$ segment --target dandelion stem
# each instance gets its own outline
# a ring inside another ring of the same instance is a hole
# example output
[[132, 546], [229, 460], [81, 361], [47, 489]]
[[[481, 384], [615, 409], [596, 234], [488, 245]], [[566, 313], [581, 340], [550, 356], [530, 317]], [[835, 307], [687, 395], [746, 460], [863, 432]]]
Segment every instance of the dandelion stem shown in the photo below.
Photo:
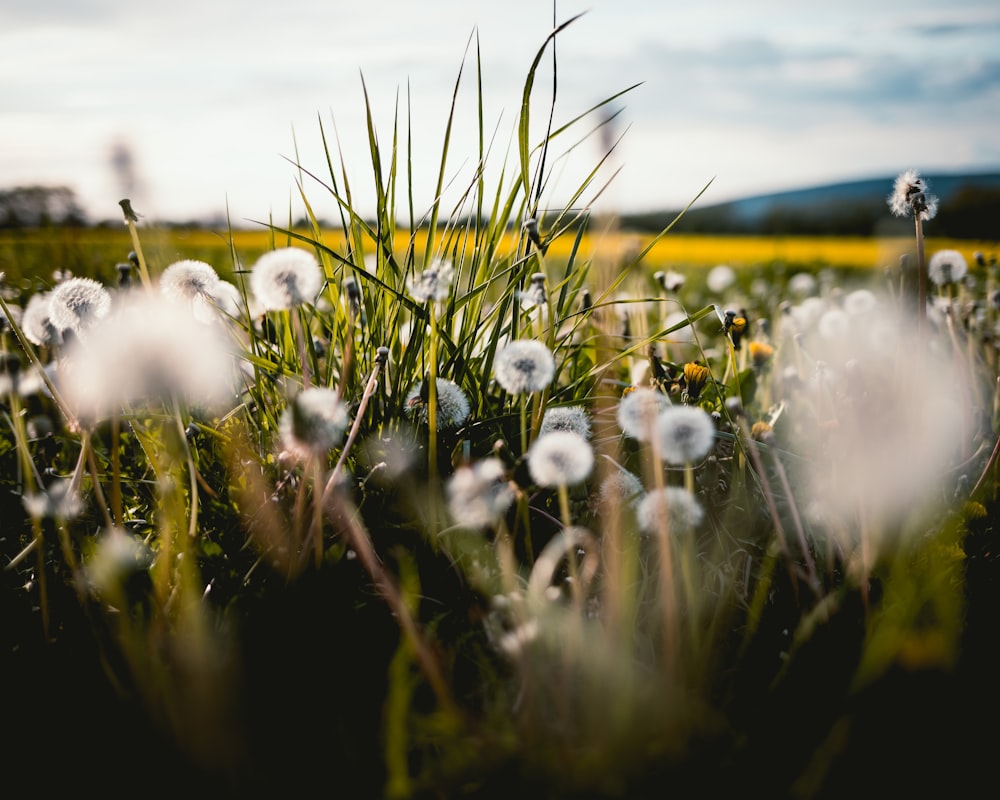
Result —
[[918, 289], [917, 308], [918, 335], [922, 341], [926, 326], [927, 282], [921, 214], [918, 210], [914, 214], [917, 261], [917, 285]]
[[141, 280], [145, 289], [152, 290], [152, 284], [145, 260], [135, 224], [136, 216], [131, 210], [130, 203], [127, 199], [120, 201], [123, 207], [125, 222], [128, 228], [133, 247], [135, 252], [139, 267]]

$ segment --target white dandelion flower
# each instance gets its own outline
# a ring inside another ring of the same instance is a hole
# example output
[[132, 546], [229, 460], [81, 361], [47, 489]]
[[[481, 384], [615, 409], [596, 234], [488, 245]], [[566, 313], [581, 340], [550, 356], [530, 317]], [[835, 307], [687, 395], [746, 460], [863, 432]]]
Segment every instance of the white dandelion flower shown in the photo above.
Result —
[[75, 334], [80, 334], [99, 320], [107, 316], [111, 308], [111, 295], [103, 285], [96, 281], [88, 278], [70, 278], [60, 284], [49, 293], [49, 314], [52, 325], [59, 331], [71, 330]]
[[91, 327], [85, 340], [76, 340], [67, 348], [59, 370], [59, 382], [68, 401], [83, 421], [93, 421], [128, 407], [163, 406], [177, 398], [208, 411], [220, 408], [235, 396], [237, 366], [230, 343], [219, 327], [200, 324], [189, 307], [150, 293], [140, 292], [131, 295], [108, 316]]
[[846, 313], [852, 316], [856, 316], [869, 313], [877, 308], [879, 304], [877, 296], [870, 290], [862, 288], [850, 292], [843, 298], [843, 308]]
[[654, 278], [659, 285], [668, 293], [674, 293], [680, 291], [686, 280], [684, 275], [673, 270], [667, 271], [659, 271], [654, 274]]
[[888, 204], [893, 215], [901, 217], [910, 216], [917, 216], [923, 220], [930, 220], [936, 215], [938, 204], [938, 198], [927, 193], [928, 187], [926, 181], [913, 169], [902, 172], [895, 180], [893, 190], [887, 199]]
[[515, 491], [507, 477], [504, 465], [498, 458], [488, 457], [473, 464], [460, 466], [448, 481], [446, 488], [448, 504], [452, 516], [460, 525], [470, 528], [487, 528], [496, 525], [504, 516], [515, 499]]
[[421, 303], [431, 301], [444, 301], [449, 297], [454, 274], [453, 266], [448, 262], [442, 259], [434, 259], [421, 273], [410, 276], [406, 282], [407, 290], [414, 299]]
[[[439, 431], [458, 428], [464, 424], [470, 413], [470, 406], [467, 396], [457, 384], [447, 379], [437, 377], [436, 384], [437, 415], [436, 420]], [[428, 398], [423, 380], [410, 389], [404, 401], [404, 407], [408, 415], [424, 425], [429, 424]]]
[[732, 286], [736, 279], [736, 274], [732, 267], [724, 264], [720, 264], [712, 268], [709, 272], [706, 278], [706, 284], [710, 291], [718, 294]]
[[597, 499], [598, 511], [605, 509], [609, 506], [614, 507], [625, 505], [635, 507], [643, 495], [644, 488], [640, 479], [633, 473], [623, 468], [613, 467], [601, 482]]
[[[24, 309], [18, 305], [9, 303], [6, 310], [9, 312], [11, 319], [4, 313], [0, 312], [0, 333], [9, 330], [11, 320], [18, 326], [22, 326]], [[0, 283], [2, 283], [4, 273], [0, 272]]]
[[112, 528], [103, 534], [98, 540], [96, 549], [85, 565], [85, 575], [90, 588], [99, 593], [120, 591], [121, 584], [131, 575], [147, 570], [153, 562], [153, 554], [140, 537], [134, 536], [119, 528]]
[[318, 262], [313, 254], [301, 248], [285, 247], [264, 253], [256, 262], [250, 273], [251, 290], [264, 310], [285, 310], [304, 304], [312, 304], [322, 284], [323, 276]]
[[787, 286], [789, 293], [797, 297], [803, 298], [813, 295], [817, 288], [817, 280], [811, 273], [805, 272], [798, 272], [789, 279]]
[[536, 273], [531, 276], [528, 289], [517, 293], [522, 309], [529, 310], [538, 307], [545, 307], [547, 302], [547, 296], [545, 284], [545, 277], [544, 273]]
[[835, 339], [845, 336], [852, 324], [850, 316], [846, 311], [840, 308], [830, 308], [820, 317], [817, 324], [817, 328], [821, 336], [825, 339]]
[[212, 301], [217, 309], [224, 315], [231, 318], [241, 318], [245, 312], [243, 296], [238, 287], [228, 281], [219, 279], [212, 296]]
[[552, 382], [555, 374], [555, 362], [552, 353], [542, 342], [531, 339], [511, 341], [499, 351], [494, 361], [494, 372], [496, 379], [503, 389], [512, 394], [518, 394], [542, 391]]
[[78, 493], [72, 489], [72, 482], [67, 479], [56, 479], [42, 491], [37, 493], [25, 494], [22, 499], [25, 508], [31, 517], [39, 519], [46, 517], [68, 520], [78, 517], [83, 510], [83, 503]]
[[539, 430], [539, 435], [560, 430], [573, 432], [585, 438], [589, 438], [591, 433], [591, 420], [586, 407], [578, 406], [555, 406], [547, 408], [543, 417]]
[[206, 262], [197, 260], [181, 260], [171, 264], [164, 269], [159, 278], [159, 288], [168, 298], [193, 302], [198, 300], [209, 301], [213, 298], [220, 279], [214, 268]]
[[936, 251], [928, 261], [928, 279], [937, 286], [942, 286], [961, 281], [966, 275], [968, 271], [968, 266], [964, 257], [959, 251], [950, 249]]
[[700, 407], [685, 405], [669, 406], [657, 416], [656, 429], [661, 456], [666, 462], [676, 465], [694, 464], [708, 455], [712, 448], [715, 436], [715, 425], [710, 415]]
[[648, 492], [638, 503], [636, 511], [639, 527], [646, 534], [655, 534], [664, 523], [671, 533], [688, 533], [697, 528], [704, 519], [704, 510], [697, 498], [686, 489], [675, 487], [666, 487]]
[[638, 387], [625, 394], [619, 402], [616, 414], [618, 425], [626, 436], [642, 442], [650, 439], [656, 427], [656, 421], [660, 413], [671, 405], [669, 399], [664, 393], [649, 387]]
[[544, 487], [571, 486], [581, 483], [589, 477], [594, 465], [594, 454], [589, 442], [578, 434], [568, 431], [555, 431], [538, 437], [528, 450], [527, 457], [529, 472], [536, 485]]
[[282, 444], [288, 454], [298, 460], [306, 460], [310, 455], [321, 456], [340, 443], [350, 422], [347, 408], [334, 390], [324, 387], [310, 387], [299, 392], [289, 403], [282, 414], [279, 427]]
[[61, 332], [54, 326], [49, 309], [49, 292], [41, 292], [31, 296], [24, 308], [21, 321], [22, 330], [27, 338], [37, 346], [58, 345], [61, 341]]

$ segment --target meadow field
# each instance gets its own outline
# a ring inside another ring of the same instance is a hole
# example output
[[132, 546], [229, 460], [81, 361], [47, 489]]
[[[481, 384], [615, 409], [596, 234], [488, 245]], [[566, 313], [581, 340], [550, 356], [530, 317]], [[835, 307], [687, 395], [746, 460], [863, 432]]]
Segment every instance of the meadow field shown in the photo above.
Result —
[[[547, 210], [546, 183], [563, 130], [531, 124], [533, 74], [562, 25], [545, 40], [527, 76], [510, 167], [495, 186], [478, 171], [447, 214], [439, 193], [418, 212], [395, 207], [407, 180], [393, 146], [328, 159], [329, 176], [309, 204], [338, 208], [343, 224], [214, 231], [150, 225], [123, 198], [121, 227], [8, 231], [0, 235], [0, 685], [5, 726], [2, 785], [11, 793], [238, 797], [319, 795], [416, 800], [542, 797], [554, 800], [754, 795], [777, 800], [979, 796], [995, 787], [1000, 661], [1000, 274], [995, 243], [935, 240], [936, 199], [915, 170], [886, 186], [887, 212], [913, 222], [912, 238], [883, 240], [637, 236], [592, 210], [597, 169], [562, 207]], [[379, 206], [369, 220], [350, 206], [346, 163], [371, 166]], [[398, 219], [428, 219], [413, 236]], [[448, 140], [438, 156], [444, 184]], [[488, 157], [483, 135], [473, 164]]]
[[[651, 273], [675, 268], [701, 270], [725, 263], [737, 268], [776, 267], [816, 271], [828, 267], [850, 272], [895, 268], [901, 255], [914, 249], [910, 238], [721, 236], [673, 234], [656, 240], [644, 255], [642, 267]], [[133, 246], [125, 226], [110, 228], [0, 230], [0, 269], [14, 285], [24, 278], [48, 282], [54, 270], [67, 270], [77, 275], [111, 281], [117, 279], [115, 265], [126, 260]], [[286, 245], [290, 240], [261, 222], [258, 226], [216, 230], [149, 224], [143, 230], [144, 251], [151, 265], [167, 266], [177, 260], [194, 258], [208, 262], [229, 279], [238, 264], [249, 264], [278, 241]], [[552, 242], [550, 252], [553, 258], [567, 259], [575, 246], [585, 257], [623, 260], [646, 247], [655, 236], [624, 231], [611, 219], [597, 221], [579, 243], [570, 231]], [[1000, 251], [1000, 243], [927, 237], [927, 249], [951, 249], [961, 252], [968, 262], [974, 262], [976, 253], [995, 254]], [[346, 236], [343, 230], [323, 229], [323, 242], [336, 249], [344, 249]], [[410, 246], [410, 233], [402, 230], [395, 234], [394, 248], [402, 252]], [[420, 230], [412, 239], [417, 250], [423, 249], [428, 233]], [[513, 230], [503, 245], [509, 247], [518, 234]], [[299, 235], [310, 235], [309, 228], [291, 228]], [[369, 243], [369, 254], [375, 250], [374, 242]]]

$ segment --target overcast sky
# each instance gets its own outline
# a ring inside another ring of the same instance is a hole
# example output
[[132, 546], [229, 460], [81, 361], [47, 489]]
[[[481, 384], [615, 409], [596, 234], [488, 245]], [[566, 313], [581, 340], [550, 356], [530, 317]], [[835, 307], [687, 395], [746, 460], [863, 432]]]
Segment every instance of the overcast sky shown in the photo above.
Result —
[[[489, 162], [496, 177], [509, 152], [511, 169], [522, 88], [532, 59], [553, 25], [552, 3], [545, 0], [325, 0], [170, 0], [166, 2], [99, 0], [0, 0], [0, 189], [28, 183], [69, 184], [92, 219], [120, 218], [118, 200], [127, 195], [148, 219], [209, 219], [227, 209], [236, 224], [300, 211], [294, 160], [311, 172], [327, 173], [319, 125], [323, 125], [333, 157], [342, 156], [361, 212], [370, 211], [372, 197], [362, 77], [383, 147], [391, 143], [394, 112], [412, 128], [415, 204], [419, 212], [431, 203], [451, 96], [464, 59], [448, 173], [455, 187], [470, 181], [477, 154], [476, 44], [481, 57], [486, 129], [494, 142]], [[890, 174], [912, 167], [925, 173], [1000, 169], [1000, 5], [994, 0], [841, 0], [835, 3], [717, 0], [676, 3], [657, 0], [558, 0], [558, 21], [586, 12], [558, 37], [557, 126], [634, 83], [640, 85], [612, 103], [620, 143], [604, 174], [622, 169], [599, 203], [625, 211], [680, 207], [713, 180], [700, 205], [757, 193]], [[602, 155], [596, 135], [559, 160], [547, 200], [557, 204]], [[550, 55], [535, 84], [533, 122], [544, 124], [551, 92]], [[322, 188], [306, 179], [306, 194], [322, 217], [333, 218], [335, 207]], [[576, 133], [560, 138], [554, 157], [581, 139], [593, 125], [585, 120]]]

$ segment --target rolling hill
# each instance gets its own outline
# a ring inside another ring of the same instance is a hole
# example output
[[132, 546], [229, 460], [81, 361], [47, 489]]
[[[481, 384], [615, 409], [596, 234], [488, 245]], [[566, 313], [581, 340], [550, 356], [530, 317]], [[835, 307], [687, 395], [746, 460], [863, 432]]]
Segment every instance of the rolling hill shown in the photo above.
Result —
[[[675, 225], [674, 230], [680, 232], [734, 234], [870, 235], [912, 232], [912, 221], [891, 217], [886, 201], [896, 178], [892, 176], [837, 183], [762, 195], [700, 207], [696, 204]], [[939, 211], [932, 223], [935, 236], [1000, 241], [1000, 172], [925, 175], [931, 191], [940, 201]], [[622, 216], [625, 227], [647, 231], [663, 230], [678, 213], [677, 209]]]

